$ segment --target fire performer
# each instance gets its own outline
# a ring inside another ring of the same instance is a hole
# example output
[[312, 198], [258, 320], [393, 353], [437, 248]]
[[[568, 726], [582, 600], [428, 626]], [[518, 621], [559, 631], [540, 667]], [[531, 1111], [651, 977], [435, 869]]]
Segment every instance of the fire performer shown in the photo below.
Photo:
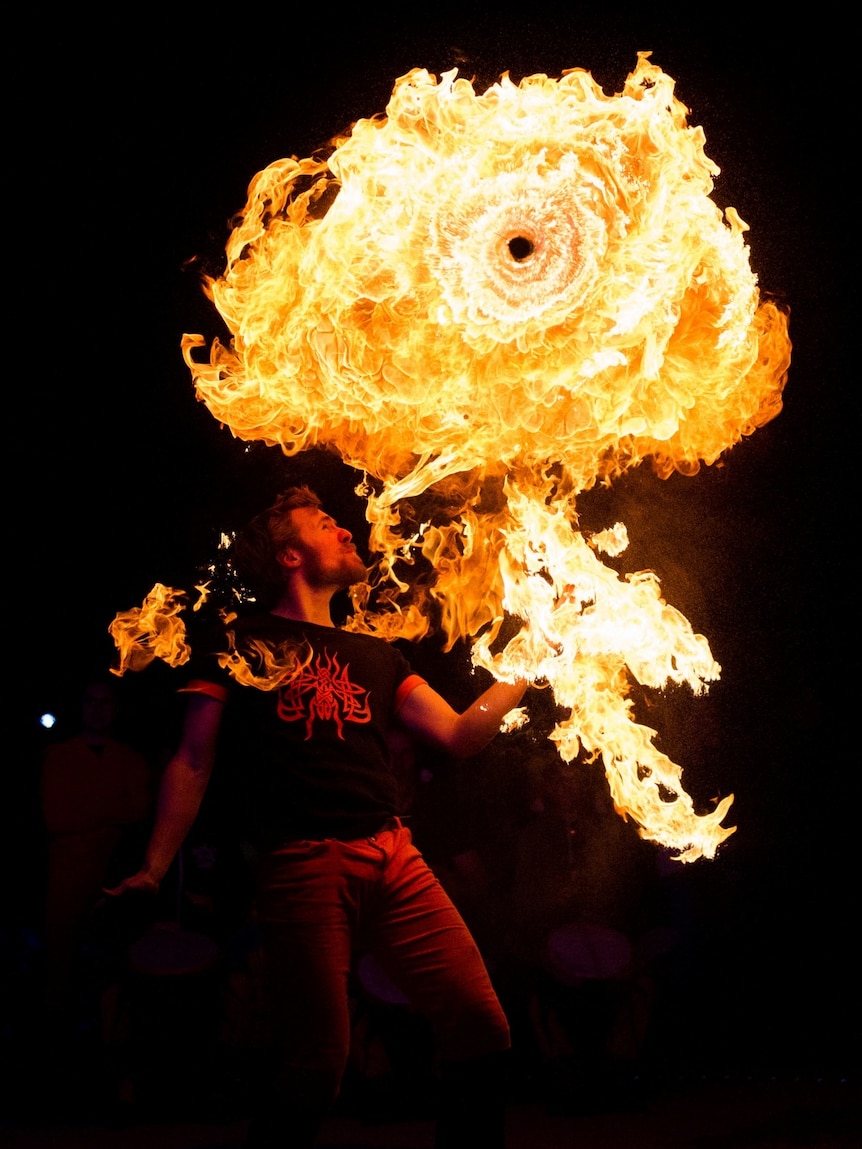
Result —
[[[265, 853], [257, 899], [277, 1040], [271, 1070], [252, 1118], [249, 1147], [310, 1146], [338, 1092], [349, 1046], [348, 976], [357, 947], [370, 953], [434, 1027], [441, 1060], [441, 1090], [435, 1142], [438, 1149], [500, 1147], [504, 1141], [501, 1059], [510, 1045], [509, 1027], [477, 947], [460, 915], [414, 845], [399, 817], [395, 780], [387, 754], [387, 732], [396, 726], [460, 758], [472, 755], [492, 741], [504, 716], [520, 702], [527, 684], [496, 682], [460, 714], [414, 672], [398, 650], [378, 637], [345, 631], [333, 625], [330, 604], [334, 594], [366, 579], [367, 572], [348, 531], [338, 526], [308, 487], [291, 488], [250, 522], [235, 544], [235, 567], [267, 613], [234, 622], [230, 656], [193, 656], [185, 730], [161, 785], [157, 820], [141, 870], [109, 892], [156, 891], [194, 820], [212, 771], [223, 710], [230, 697], [244, 721], [245, 774], [254, 790]], [[259, 688], [240, 685], [228, 670], [238, 656], [248, 665], [267, 664], [270, 673], [255, 680]], [[278, 658], [289, 671], [272, 674]]]

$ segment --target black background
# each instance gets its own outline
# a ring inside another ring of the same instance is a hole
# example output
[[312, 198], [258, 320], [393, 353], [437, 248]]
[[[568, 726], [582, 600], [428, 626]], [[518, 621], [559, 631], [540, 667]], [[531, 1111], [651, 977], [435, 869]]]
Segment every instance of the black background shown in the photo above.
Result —
[[[201, 268], [217, 272], [229, 225], [255, 172], [280, 155], [305, 155], [358, 118], [384, 109], [395, 78], [417, 65], [438, 73], [456, 65], [481, 90], [499, 78], [585, 66], [608, 92], [619, 91], [642, 49], [677, 81], [677, 94], [706, 133], [706, 152], [721, 167], [714, 198], [748, 222], [752, 261], [763, 289], [790, 308], [794, 354], [782, 415], [697, 478], [661, 482], [643, 470], [583, 509], [599, 526], [622, 516], [634, 540], [625, 566], [657, 569], [668, 597], [708, 637], [724, 673], [706, 701], [675, 696], [666, 703], [666, 742], [701, 799], [734, 791], [736, 835], [692, 879], [706, 926], [692, 999], [706, 1032], [691, 1057], [708, 1050], [733, 1072], [749, 1064], [840, 1069], [855, 1059], [855, 781], [859, 756], [851, 741], [857, 632], [849, 591], [854, 577], [855, 378], [850, 365], [850, 254], [857, 196], [848, 165], [854, 126], [847, 29], [811, 14], [805, 24], [747, 27], [739, 12], [658, 16], [534, 4], [511, 12], [435, 6], [427, 12], [241, 9], [219, 17], [210, 6], [184, 16], [51, 25], [17, 44], [19, 77], [12, 120], [21, 149], [7, 177], [7, 363], [8, 659], [14, 751], [7, 756], [9, 873], [32, 874], [32, 794], [40, 741], [38, 714], [51, 707], [69, 729], [82, 676], [110, 663], [113, 651], [105, 629], [117, 611], [137, 604], [156, 581], [185, 587], [218, 538], [288, 480], [306, 478], [339, 501], [338, 515], [361, 535], [363, 511], [341, 466], [321, 457], [293, 460], [234, 441], [196, 401], [178, 348], [183, 331], [213, 334], [218, 327], [199, 286]], [[121, 686], [154, 728], [173, 714], [158, 671]], [[455, 651], [449, 682], [466, 681], [464, 653]], [[29, 914], [27, 879], [18, 882], [17, 914]]]

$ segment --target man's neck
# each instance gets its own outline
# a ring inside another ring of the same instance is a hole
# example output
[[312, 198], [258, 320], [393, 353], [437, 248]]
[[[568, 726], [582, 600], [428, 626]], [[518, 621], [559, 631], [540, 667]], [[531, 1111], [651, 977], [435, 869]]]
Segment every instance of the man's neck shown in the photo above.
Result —
[[332, 592], [327, 588], [314, 588], [304, 583], [288, 587], [277, 604], [273, 609], [272, 613], [292, 620], [308, 622], [329, 627], [333, 626], [330, 607]]

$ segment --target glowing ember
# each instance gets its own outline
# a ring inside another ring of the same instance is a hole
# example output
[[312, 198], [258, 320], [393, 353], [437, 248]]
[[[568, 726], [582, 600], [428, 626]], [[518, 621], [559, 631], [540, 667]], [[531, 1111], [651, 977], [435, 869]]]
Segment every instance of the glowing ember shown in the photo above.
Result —
[[[576, 496], [650, 457], [660, 474], [692, 473], [779, 413], [790, 348], [785, 315], [759, 297], [739, 217], [709, 199], [716, 171], [669, 78], [642, 53], [621, 94], [608, 97], [583, 70], [496, 83], [481, 96], [452, 70], [438, 79], [417, 69], [397, 81], [385, 116], [359, 121], [326, 159], [282, 159], [257, 175], [227, 248], [227, 270], [207, 287], [232, 336], [229, 346], [216, 340], [205, 364], [195, 359], [203, 337], [184, 336], [184, 353], [201, 400], [236, 436], [280, 445], [289, 455], [323, 443], [364, 474], [373, 552], [380, 556], [369, 585], [356, 591], [353, 627], [392, 637], [422, 635], [433, 603], [450, 646], [459, 638], [474, 639], [473, 660], [499, 677], [547, 681], [568, 717], [550, 735], [567, 762], [581, 752], [602, 758], [617, 808], [636, 820], [644, 836], [674, 847], [685, 861], [708, 855], [733, 831], [721, 826], [732, 798], [700, 817], [680, 785], [680, 769], [654, 748], [652, 731], [633, 721], [628, 684], [686, 683], [698, 694], [720, 673], [706, 642], [661, 596], [658, 580], [647, 572], [620, 579], [594, 553], [620, 554], [627, 542], [622, 523], [587, 540], [577, 529]], [[506, 613], [530, 622], [501, 649], [500, 629]], [[420, 555], [434, 577], [415, 577]]]

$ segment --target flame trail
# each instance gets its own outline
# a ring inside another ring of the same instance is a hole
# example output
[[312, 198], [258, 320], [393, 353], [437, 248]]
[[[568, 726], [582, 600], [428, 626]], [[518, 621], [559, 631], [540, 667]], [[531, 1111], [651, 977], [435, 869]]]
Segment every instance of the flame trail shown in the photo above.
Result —
[[[732, 830], [721, 825], [733, 797], [699, 817], [680, 783], [681, 770], [652, 745], [655, 733], [632, 720], [629, 684], [687, 683], [697, 695], [720, 674], [706, 640], [662, 597], [656, 577], [644, 572], [620, 578], [596, 556], [626, 546], [622, 524], [589, 540], [578, 531], [576, 496], [649, 458], [660, 475], [691, 474], [778, 414], [790, 355], [786, 315], [759, 295], [739, 217], [710, 200], [717, 167], [705, 156], [703, 131], [690, 126], [671, 79], [642, 52], [621, 93], [608, 97], [585, 70], [499, 81], [481, 95], [453, 70], [437, 78], [418, 68], [397, 80], [385, 115], [359, 120], [325, 158], [281, 159], [256, 175], [227, 246], [227, 271], [206, 288], [231, 335], [199, 360], [202, 336], [184, 335], [183, 352], [200, 399], [238, 437], [280, 446], [289, 455], [323, 444], [363, 474], [372, 551], [380, 556], [370, 585], [357, 589], [352, 627], [391, 637], [421, 637], [433, 608], [448, 641], [471, 639], [474, 661], [502, 679], [546, 680], [567, 716], [551, 734], [563, 759], [601, 756], [617, 808], [635, 819], [643, 836], [672, 846], [684, 861], [711, 855]], [[501, 627], [507, 613], [530, 622], [503, 646]], [[414, 577], [420, 557], [434, 578]]]

